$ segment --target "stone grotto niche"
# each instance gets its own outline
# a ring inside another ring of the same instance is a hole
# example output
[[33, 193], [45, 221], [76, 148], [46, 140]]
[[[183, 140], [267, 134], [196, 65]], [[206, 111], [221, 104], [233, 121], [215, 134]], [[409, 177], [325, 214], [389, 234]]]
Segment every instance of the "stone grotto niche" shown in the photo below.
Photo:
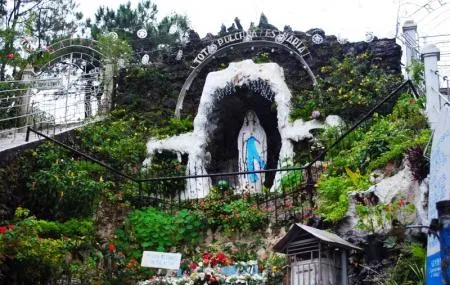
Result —
[[206, 79], [194, 121], [194, 131], [161, 140], [150, 140], [147, 145], [149, 156], [148, 163], [150, 164], [154, 153], [166, 150], [176, 153], [180, 157], [187, 154], [186, 175], [197, 175], [196, 179], [187, 179], [182, 199], [195, 199], [204, 198], [219, 179], [226, 179], [238, 193], [247, 192], [261, 192], [265, 186], [273, 192], [279, 189], [282, 176], [281, 172], [260, 174], [256, 173], [238, 176], [208, 176], [209, 174], [251, 171], [278, 168], [292, 164], [294, 156], [294, 143], [314, 138], [310, 131], [325, 127], [327, 125], [334, 126], [341, 120], [335, 116], [329, 116], [323, 121], [316, 120], [304, 121], [300, 119], [293, 122], [289, 120], [291, 93], [285, 81], [283, 69], [277, 63], [268, 63], [256, 64], [250, 60], [230, 63], [226, 69], [209, 73]]
[[[241, 86], [234, 87], [231, 91], [220, 90], [217, 94], [228, 94], [223, 96], [219, 95], [213, 109], [209, 114], [208, 119], [209, 123], [216, 126], [211, 133], [206, 149], [211, 155], [211, 161], [207, 168], [208, 173], [242, 172], [276, 168], [279, 157], [279, 153], [281, 146], [281, 137], [278, 128], [276, 105], [274, 99], [274, 94], [269, 85], [261, 80], [249, 82]], [[229, 182], [234, 188], [246, 189], [250, 192], [261, 192], [263, 186], [271, 188], [274, 178], [274, 173], [254, 173], [227, 178]], [[213, 185], [221, 178], [213, 179], [212, 180]]]

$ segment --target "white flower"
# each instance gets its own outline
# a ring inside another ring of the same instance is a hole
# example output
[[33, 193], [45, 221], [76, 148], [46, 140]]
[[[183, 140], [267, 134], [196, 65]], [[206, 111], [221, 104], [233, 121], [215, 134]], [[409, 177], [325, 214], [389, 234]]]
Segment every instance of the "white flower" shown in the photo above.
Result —
[[201, 272], [203, 273], [199, 273], [198, 276], [200, 279], [200, 280], [204, 280], [205, 278], [205, 273]]

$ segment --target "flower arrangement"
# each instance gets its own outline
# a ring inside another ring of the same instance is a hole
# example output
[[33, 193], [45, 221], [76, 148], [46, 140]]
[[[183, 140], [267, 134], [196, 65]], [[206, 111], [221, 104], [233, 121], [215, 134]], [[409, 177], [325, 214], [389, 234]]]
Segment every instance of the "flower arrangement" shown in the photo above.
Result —
[[219, 277], [212, 272], [208, 273], [200, 272], [202, 273], [197, 273], [193, 272], [190, 276], [176, 277], [153, 277], [149, 280], [138, 282], [138, 285], [205, 285], [203, 284], [210, 285], [219, 285]]
[[216, 253], [218, 254], [212, 254], [207, 252], [205, 253], [204, 253], [202, 257], [202, 261], [204, 265], [209, 265], [212, 267], [214, 267], [218, 265], [224, 266], [232, 264], [231, 263], [231, 261], [229, 257], [227, 256], [222, 252]]
[[210, 272], [202, 272], [198, 273], [194, 272], [189, 276], [177, 277], [154, 277], [148, 280], [144, 281], [138, 282], [138, 285], [241, 285], [261, 285], [265, 284], [266, 280], [260, 275], [253, 275], [247, 274], [241, 275], [225, 276], [210, 270]]
[[224, 284], [229, 285], [236, 285], [240, 284], [251, 285], [260, 285], [265, 284], [266, 279], [262, 276], [257, 274], [256, 275], [244, 274], [242, 275], [236, 275], [227, 277]]
[[257, 266], [258, 264], [256, 260], [245, 262], [238, 262], [234, 265], [238, 268], [238, 273], [227, 277], [222, 270], [222, 266], [227, 266], [231, 264], [231, 259], [222, 252], [217, 253], [215, 254], [206, 252], [202, 256], [202, 261], [198, 262], [191, 262], [189, 265], [189, 269], [184, 272], [183, 276], [177, 277], [173, 276], [153, 277], [148, 280], [139, 282], [138, 285], [238, 285], [242, 284], [249, 285], [261, 285], [266, 284], [266, 279], [261, 275], [257, 274]]

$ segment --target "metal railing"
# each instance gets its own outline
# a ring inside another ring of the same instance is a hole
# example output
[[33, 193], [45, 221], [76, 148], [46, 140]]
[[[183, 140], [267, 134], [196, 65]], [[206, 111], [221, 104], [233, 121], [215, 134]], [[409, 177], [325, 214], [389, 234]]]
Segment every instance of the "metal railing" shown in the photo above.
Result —
[[[436, 88], [431, 87], [431, 90], [435, 93], [437, 93], [433, 96], [438, 96], [438, 100], [439, 104], [438, 109], [436, 107], [436, 112], [440, 112], [444, 106], [449, 106], [450, 104], [450, 95], [449, 80], [447, 76], [441, 76], [438, 70], [431, 70], [429, 71], [433, 72], [439, 82], [439, 86], [440, 86], [439, 90], [436, 90]], [[444, 94], [440, 91], [444, 91], [443, 90], [447, 92]]]
[[[181, 208], [187, 208], [194, 207], [199, 200], [188, 196], [189, 188], [185, 188], [187, 184], [213, 178], [218, 181], [222, 180], [237, 180], [246, 176], [255, 174], [286, 173], [280, 177], [278, 183], [277, 192], [266, 191], [263, 193], [255, 194], [249, 189], [242, 188], [238, 191], [233, 191], [232, 196], [238, 199], [244, 197], [254, 202], [257, 207], [269, 213], [269, 216], [278, 222], [292, 220], [298, 221], [305, 216], [310, 215], [312, 206], [311, 193], [306, 190], [307, 188], [312, 189], [312, 181], [307, 175], [320, 175], [313, 169], [307, 169], [307, 167], [288, 167], [277, 169], [267, 169], [254, 171], [219, 173], [208, 174], [200, 175], [188, 172], [184, 175], [165, 177], [159, 177], [141, 178], [141, 175], [132, 175], [116, 169], [96, 158], [88, 154], [84, 153], [69, 145], [44, 133], [29, 127], [27, 133], [28, 138], [32, 133], [68, 150], [80, 158], [88, 160], [101, 166], [109, 173], [108, 177], [120, 181], [130, 183], [135, 191], [132, 195], [126, 197], [131, 203], [139, 207], [148, 206], [152, 206], [172, 211], [178, 210]], [[214, 184], [208, 184], [213, 188]], [[298, 190], [303, 188], [303, 192]]]
[[[132, 184], [133, 193], [126, 198], [137, 206], [153, 206], [170, 211], [174, 211], [184, 208], [194, 207], [207, 193], [195, 193], [199, 196], [190, 196], [190, 188], [198, 184], [206, 184], [208, 190], [214, 187], [222, 189], [224, 180], [232, 196], [238, 199], [244, 198], [252, 202], [254, 206], [268, 213], [269, 218], [274, 222], [298, 222], [310, 217], [314, 206], [315, 184], [322, 174], [326, 173], [330, 164], [338, 153], [335, 149], [340, 149], [354, 139], [354, 135], [359, 136], [369, 129], [374, 113], [389, 114], [401, 91], [407, 88], [416, 94], [414, 87], [409, 80], [404, 82], [377, 104], [351, 127], [347, 129], [341, 129], [334, 141], [316, 155], [312, 161], [303, 166], [298, 166], [240, 172], [234, 172], [212, 173], [208, 174], [186, 171], [179, 169], [179, 175], [143, 177], [143, 170], [133, 175], [118, 170], [88, 154], [82, 152], [73, 147], [35, 129], [28, 127], [27, 138], [32, 133], [44, 138], [70, 151], [80, 157], [98, 164], [108, 170], [116, 179]], [[240, 186], [240, 181], [246, 180], [248, 175], [258, 175], [264, 190], [258, 193], [252, 189]]]
[[[441, 74], [448, 76], [450, 71], [450, 34], [439, 34], [435, 35], [429, 35], [420, 37], [420, 43], [422, 47], [426, 46], [428, 44], [434, 44], [440, 51], [440, 59], [437, 64], [439, 70]], [[446, 87], [445, 85], [441, 87]]]
[[44, 132], [49, 135], [54, 135], [99, 119], [101, 114], [105, 113], [105, 108], [108, 109], [111, 103], [107, 101], [103, 95], [103, 89], [102, 85], [96, 86], [92, 86], [92, 81], [98, 78], [98, 74], [82, 74], [75, 80], [71, 81], [69, 85], [61, 85], [62, 79], [37, 79], [22, 81], [6, 81], [0, 82], [0, 151], [8, 149], [23, 144], [26, 131], [28, 127]]

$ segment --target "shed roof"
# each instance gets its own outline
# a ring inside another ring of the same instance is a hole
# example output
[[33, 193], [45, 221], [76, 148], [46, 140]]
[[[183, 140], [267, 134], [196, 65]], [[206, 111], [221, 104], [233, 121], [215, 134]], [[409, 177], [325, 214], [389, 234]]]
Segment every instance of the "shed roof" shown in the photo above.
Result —
[[274, 250], [277, 252], [285, 253], [288, 244], [296, 239], [296, 237], [305, 233], [309, 236], [312, 236], [320, 240], [333, 245], [340, 248], [350, 249], [357, 250], [361, 250], [361, 248], [357, 247], [350, 243], [346, 241], [337, 235], [326, 231], [317, 229], [312, 227], [297, 223], [293, 225], [287, 234], [274, 246]]

